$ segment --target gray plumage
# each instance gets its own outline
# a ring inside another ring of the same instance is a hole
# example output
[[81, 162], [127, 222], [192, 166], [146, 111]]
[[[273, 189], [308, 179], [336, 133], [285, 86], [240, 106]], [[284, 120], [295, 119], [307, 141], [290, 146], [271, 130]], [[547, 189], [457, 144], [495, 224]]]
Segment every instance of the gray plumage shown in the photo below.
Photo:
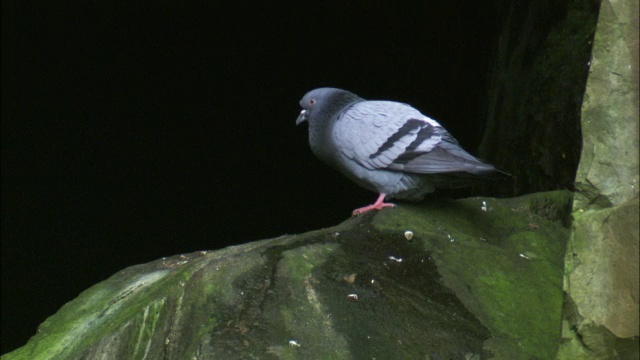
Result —
[[323, 161], [336, 169], [361, 186], [381, 194], [381, 198], [387, 197], [418, 201], [437, 187], [453, 188], [468, 185], [471, 178], [497, 171], [492, 165], [483, 162], [464, 151], [458, 143], [440, 124], [406, 104], [390, 101], [368, 101], [350, 92], [334, 88], [319, 88], [306, 93], [300, 102], [302, 110], [295, 124], [307, 121], [309, 125], [309, 143], [314, 154]]

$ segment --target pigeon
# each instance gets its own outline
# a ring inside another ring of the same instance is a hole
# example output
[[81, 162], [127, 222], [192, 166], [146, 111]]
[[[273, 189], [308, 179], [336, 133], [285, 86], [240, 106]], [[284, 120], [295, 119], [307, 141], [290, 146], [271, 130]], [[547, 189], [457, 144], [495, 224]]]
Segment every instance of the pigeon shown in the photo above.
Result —
[[395, 206], [395, 204], [385, 202], [386, 197], [415, 202], [419, 201], [437, 188], [457, 188], [471, 185], [474, 179], [499, 171], [493, 166], [480, 160], [466, 152], [459, 144], [439, 123], [407, 104], [391, 101], [368, 101], [346, 90], [326, 87], [312, 90], [306, 93], [300, 101], [301, 111], [296, 121], [296, 125], [307, 122], [310, 148], [319, 159], [342, 173], [357, 184], [380, 195], [374, 203], [354, 210], [353, 215]]

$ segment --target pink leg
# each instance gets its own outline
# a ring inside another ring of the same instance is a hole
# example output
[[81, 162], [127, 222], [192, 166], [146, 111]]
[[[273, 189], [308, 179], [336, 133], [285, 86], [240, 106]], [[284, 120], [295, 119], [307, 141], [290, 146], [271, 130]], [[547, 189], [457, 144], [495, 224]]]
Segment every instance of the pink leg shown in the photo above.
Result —
[[371, 210], [381, 210], [384, 208], [389, 207], [393, 207], [396, 205], [392, 203], [385, 203], [384, 200], [386, 196], [386, 194], [385, 193], [381, 193], [374, 204], [369, 205], [361, 208], [355, 209], [352, 214], [354, 216], [356, 215], [360, 215]]

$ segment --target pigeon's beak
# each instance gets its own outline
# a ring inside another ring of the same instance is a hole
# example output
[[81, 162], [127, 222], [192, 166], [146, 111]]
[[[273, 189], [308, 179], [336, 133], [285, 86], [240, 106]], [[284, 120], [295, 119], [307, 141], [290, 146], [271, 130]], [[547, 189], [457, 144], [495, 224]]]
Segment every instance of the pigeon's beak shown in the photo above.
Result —
[[307, 119], [306, 110], [303, 109], [300, 113], [296, 121], [296, 125], [298, 125], [303, 122], [307, 121]]

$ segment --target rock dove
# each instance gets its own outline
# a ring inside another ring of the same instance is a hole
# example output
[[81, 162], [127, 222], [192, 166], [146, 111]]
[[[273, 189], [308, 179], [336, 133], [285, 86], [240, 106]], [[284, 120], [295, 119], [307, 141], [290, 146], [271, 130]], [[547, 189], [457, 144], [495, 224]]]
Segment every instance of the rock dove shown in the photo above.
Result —
[[396, 205], [384, 202], [387, 197], [419, 202], [437, 187], [454, 188], [469, 186], [471, 178], [489, 174], [499, 170], [467, 153], [459, 144], [439, 123], [406, 104], [390, 101], [368, 101], [348, 91], [335, 88], [319, 88], [306, 93], [300, 102], [302, 109], [295, 123], [308, 122], [309, 141], [312, 152], [320, 159], [345, 175], [360, 186], [379, 193], [379, 197], [374, 204], [353, 210], [353, 216], [372, 210], [379, 210]]

